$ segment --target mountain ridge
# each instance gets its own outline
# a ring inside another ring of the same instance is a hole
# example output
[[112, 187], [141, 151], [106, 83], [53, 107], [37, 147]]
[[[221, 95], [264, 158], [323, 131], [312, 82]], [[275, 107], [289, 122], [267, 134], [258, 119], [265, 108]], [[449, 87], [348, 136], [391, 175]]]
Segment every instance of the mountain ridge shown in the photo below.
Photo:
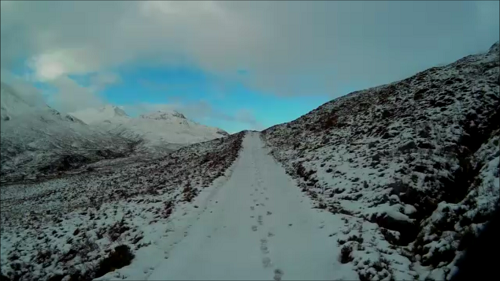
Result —
[[148, 113], [135, 117], [130, 116], [118, 106], [108, 105], [103, 108], [91, 108], [78, 112], [71, 113], [71, 115], [78, 117], [90, 126], [106, 130], [118, 127], [123, 127], [130, 131], [142, 136], [146, 141], [145, 145], [154, 149], [162, 143], [168, 143], [174, 146], [184, 145], [213, 139], [228, 136], [229, 134], [221, 129], [200, 124], [188, 119], [180, 112], [173, 110], [161, 110]]

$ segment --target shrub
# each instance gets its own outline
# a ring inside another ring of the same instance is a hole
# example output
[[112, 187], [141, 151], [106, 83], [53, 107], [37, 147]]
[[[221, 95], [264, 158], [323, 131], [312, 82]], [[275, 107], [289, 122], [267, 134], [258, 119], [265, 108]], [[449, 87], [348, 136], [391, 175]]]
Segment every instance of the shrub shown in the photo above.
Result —
[[341, 249], [340, 258], [340, 262], [344, 264], [352, 261], [353, 259], [353, 257], [351, 255], [352, 251], [352, 247], [349, 245], [344, 245]]
[[121, 245], [116, 247], [115, 247], [114, 251], [111, 252], [108, 257], [102, 260], [97, 267], [95, 274], [95, 278], [101, 277], [107, 273], [123, 267], [130, 264], [133, 258], [134, 258], [134, 254], [130, 251], [130, 247], [126, 245]]

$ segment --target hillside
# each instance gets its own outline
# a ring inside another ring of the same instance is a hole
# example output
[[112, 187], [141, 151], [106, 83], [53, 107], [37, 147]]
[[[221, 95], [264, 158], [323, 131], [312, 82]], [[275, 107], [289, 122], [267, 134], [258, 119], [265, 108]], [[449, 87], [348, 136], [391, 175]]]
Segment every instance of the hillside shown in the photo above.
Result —
[[431, 68], [401, 81], [353, 93], [327, 103], [294, 121], [269, 128], [262, 132], [262, 137], [272, 150], [272, 154], [300, 184], [302, 190], [317, 202], [317, 208], [350, 216], [338, 235], [338, 245], [343, 247], [344, 262], [353, 264], [361, 280], [412, 279], [442, 280], [451, 276], [464, 250], [471, 243], [488, 220], [498, 203], [499, 197], [499, 82], [499, 51], [497, 42], [487, 53], [468, 56], [447, 66]]
[[[230, 175], [230, 166], [237, 158], [245, 132], [227, 137], [192, 145], [180, 149], [159, 159], [153, 160], [136, 158], [132, 163], [126, 159], [105, 160], [90, 165], [91, 169], [81, 174], [29, 184], [16, 184], [1, 187], [1, 268], [2, 280], [62, 280], [66, 275], [73, 280], [92, 280], [129, 263], [135, 255], [150, 255], [162, 250], [155, 245], [159, 239], [166, 240], [169, 232], [180, 217], [169, 218], [175, 209], [183, 217], [195, 216], [198, 206], [191, 203], [197, 196], [206, 197], [205, 189], [221, 183]], [[167, 238], [177, 240], [183, 237], [174, 236]], [[153, 264], [150, 259], [146, 258], [150, 268]], [[177, 229], [186, 227], [178, 224]]]
[[114, 130], [103, 131], [89, 126], [74, 116], [61, 113], [42, 102], [34, 102], [12, 87], [2, 82], [1, 87], [1, 166], [2, 182], [25, 181], [31, 181], [51, 175], [55, 175], [81, 167], [89, 163], [104, 159], [109, 159], [129, 155], [141, 145], [141, 137], [128, 130], [119, 127]]
[[110, 105], [97, 109], [90, 108], [84, 111], [67, 114], [62, 113], [46, 105], [41, 97], [37, 99], [3, 82], [1, 82], [1, 150], [2, 156], [1, 165], [2, 182], [34, 181], [70, 173], [80, 172], [89, 164], [100, 160], [134, 156], [129, 161], [133, 161], [137, 157], [142, 159], [161, 156], [186, 145], [228, 136], [225, 131], [193, 122], [177, 112], [155, 112], [135, 118], [129, 117], [126, 112], [115, 106]]

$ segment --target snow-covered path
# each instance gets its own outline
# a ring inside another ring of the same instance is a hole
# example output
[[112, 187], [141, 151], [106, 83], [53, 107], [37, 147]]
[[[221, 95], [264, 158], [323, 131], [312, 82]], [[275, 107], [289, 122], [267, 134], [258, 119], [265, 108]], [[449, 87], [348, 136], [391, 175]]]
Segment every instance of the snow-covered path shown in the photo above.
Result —
[[357, 275], [352, 271], [351, 266], [342, 264], [338, 261], [339, 249], [336, 242], [336, 238], [329, 235], [341, 222], [336, 216], [314, 209], [309, 199], [294, 184], [292, 180], [267, 152], [263, 145], [258, 133], [248, 133], [244, 140], [242, 151], [230, 179], [207, 200], [205, 209], [189, 229], [185, 237], [169, 251], [168, 258], [156, 266], [148, 276], [149, 280], [180, 280], [213, 279], [278, 280], [297, 279], [308, 280], [357, 279]]

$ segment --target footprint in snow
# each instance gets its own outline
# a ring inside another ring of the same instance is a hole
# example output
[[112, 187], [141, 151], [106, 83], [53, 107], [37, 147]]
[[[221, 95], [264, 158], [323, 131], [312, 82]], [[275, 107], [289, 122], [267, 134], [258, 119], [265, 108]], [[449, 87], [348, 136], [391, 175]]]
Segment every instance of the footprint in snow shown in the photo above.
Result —
[[275, 269], [274, 274], [274, 280], [279, 281], [280, 281], [282, 277], [284, 274], [284, 272], [280, 269]]
[[256, 209], [254, 208], [256, 207], [252, 206], [250, 208], [252, 211]]
[[272, 214], [272, 212], [268, 211], [267, 210], [267, 214], [268, 216]]
[[260, 248], [263, 254], [268, 254], [269, 252], [267, 245], [267, 239], [263, 238], [265, 239], [261, 239], [261, 244]]
[[268, 257], [264, 257], [262, 260], [262, 261], [264, 268], [267, 268], [271, 266], [271, 259]]
[[267, 236], [270, 237], [274, 237], [275, 236], [272, 232], [268, 232]]
[[257, 231], [257, 225], [256, 227], [255, 225], [251, 227], [252, 231]]
[[261, 215], [258, 216], [258, 221], [259, 225], [263, 225], [263, 216]]

